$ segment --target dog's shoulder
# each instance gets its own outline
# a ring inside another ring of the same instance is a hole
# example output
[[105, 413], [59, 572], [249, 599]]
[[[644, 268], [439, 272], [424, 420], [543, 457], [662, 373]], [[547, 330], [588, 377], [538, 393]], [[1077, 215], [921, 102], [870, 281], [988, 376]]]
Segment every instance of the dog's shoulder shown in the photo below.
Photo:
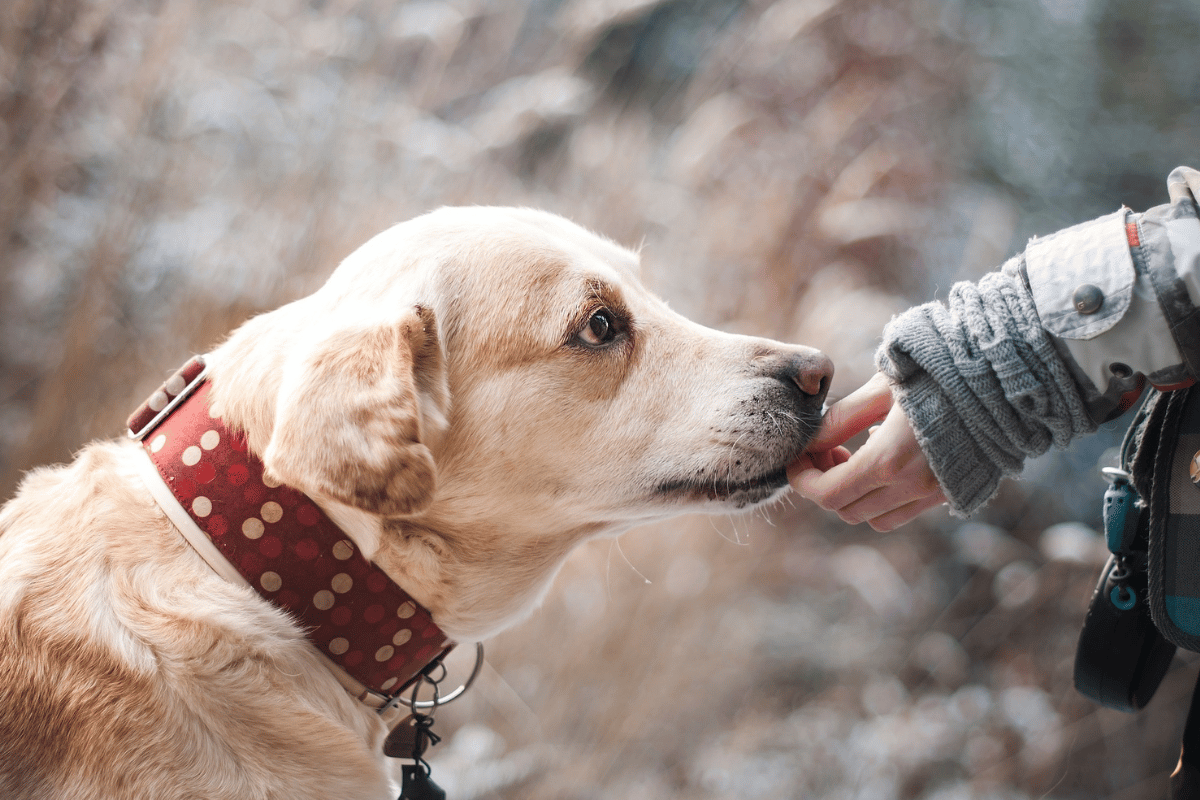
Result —
[[[285, 796], [288, 784], [315, 787], [313, 796], [378, 796], [384, 778], [364, 743], [373, 740], [372, 728], [320, 663], [294, 622], [246, 589], [224, 581], [201, 562], [148, 494], [137, 467], [138, 447], [131, 443], [98, 443], [86, 446], [70, 464], [33, 469], [0, 513], [0, 797], [242, 797], [253, 782], [256, 796]], [[345, 787], [371, 787], [360, 795]]]
[[154, 700], [153, 681], [128, 658], [132, 649], [112, 637], [120, 628], [101, 588], [110, 585], [115, 554], [107, 552], [106, 541], [119, 529], [143, 531], [164, 525], [135, 494], [128, 467], [130, 448], [107, 443], [86, 446], [70, 464], [36, 468], [25, 476], [13, 499], [0, 510], [0, 708], [0, 783], [15, 796], [52, 795], [72, 763], [87, 771], [94, 758], [89, 756], [87, 742], [98, 742], [113, 725], [136, 727]]

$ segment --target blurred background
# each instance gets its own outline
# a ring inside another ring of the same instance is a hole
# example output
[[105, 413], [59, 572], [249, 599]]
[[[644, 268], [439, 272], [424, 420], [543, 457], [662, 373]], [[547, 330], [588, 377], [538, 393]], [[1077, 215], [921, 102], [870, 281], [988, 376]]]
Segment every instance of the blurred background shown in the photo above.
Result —
[[[643, 251], [647, 282], [682, 312], [714, 327], [819, 345], [837, 361], [836, 397], [868, 378], [880, 329], [893, 313], [998, 265], [1029, 238], [1127, 205], [1140, 210], [1166, 201], [1165, 176], [1177, 164], [1195, 164], [1200, 121], [1200, 7], [1191, 0], [1145, 4], [1140, 0], [441, 0], [405, 3], [374, 0], [6, 0], [0, 7], [0, 480], [7, 498], [26, 468], [67, 458], [88, 439], [119, 435], [128, 412], [177, 366], [248, 316], [313, 291], [343, 256], [380, 229], [443, 204], [522, 204], [555, 211]], [[680, 519], [581, 549], [532, 618], [488, 644], [488, 664], [477, 688], [441, 714], [433, 775], [455, 798], [902, 799], [1164, 797], [1198, 660], [1181, 655], [1148, 709], [1137, 716], [1098, 709], [1071, 688], [1074, 642], [1101, 562], [1098, 464], [1111, 457], [1125, 420], [1074, 448], [1038, 459], [969, 523], [935, 512], [889, 536], [849, 527], [795, 498], [752, 516]]]

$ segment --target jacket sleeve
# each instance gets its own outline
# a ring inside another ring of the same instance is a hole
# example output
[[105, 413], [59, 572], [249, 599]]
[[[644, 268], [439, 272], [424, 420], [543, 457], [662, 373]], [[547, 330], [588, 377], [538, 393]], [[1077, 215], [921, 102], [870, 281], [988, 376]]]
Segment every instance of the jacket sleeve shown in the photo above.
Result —
[[1200, 373], [1200, 230], [1196, 200], [1200, 193], [1200, 171], [1180, 167], [1168, 179], [1171, 202], [1138, 215], [1126, 209], [1031, 242], [1025, 251], [1026, 275], [1041, 322], [1063, 351], [1095, 418], [1101, 421], [1118, 415], [1146, 381], [1163, 390], [1190, 385]]
[[1196, 201], [1200, 194], [1200, 172], [1179, 168], [1169, 178], [1172, 202], [1138, 215], [1125, 209], [1031, 242], [1024, 252], [979, 281], [955, 284], [946, 303], [927, 303], [895, 317], [885, 329], [876, 364], [886, 374], [955, 513], [966, 517], [992, 498], [1003, 476], [1020, 474], [1026, 458], [1066, 444], [1127, 407], [1148, 380], [1164, 389], [1188, 384], [1200, 371], [1200, 233]]

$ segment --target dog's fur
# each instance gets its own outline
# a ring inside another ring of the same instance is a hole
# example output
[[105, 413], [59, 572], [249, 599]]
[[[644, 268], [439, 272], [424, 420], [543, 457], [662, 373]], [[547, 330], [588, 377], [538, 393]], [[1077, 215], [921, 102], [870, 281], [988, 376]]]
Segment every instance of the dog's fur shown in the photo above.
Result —
[[[816, 427], [832, 366], [814, 350], [717, 332], [680, 317], [639, 285], [637, 255], [553, 215], [523, 209], [445, 209], [389, 229], [351, 255], [318, 293], [248, 321], [209, 356], [213, 409], [242, 431], [273, 476], [309, 494], [377, 564], [429, 610], [444, 632], [461, 642], [481, 641], [533, 609], [572, 547], [592, 537], [616, 534], [634, 524], [688, 510], [728, 511], [769, 501], [785, 490], [784, 466], [800, 453]], [[215, 576], [157, 507], [135, 469], [136, 444], [92, 443], [70, 465], [34, 470], [0, 514], [0, 796], [7, 798], [287, 798], [392, 800], [398, 791], [380, 747], [385, 725], [343, 689], [291, 619], [251, 591]]]

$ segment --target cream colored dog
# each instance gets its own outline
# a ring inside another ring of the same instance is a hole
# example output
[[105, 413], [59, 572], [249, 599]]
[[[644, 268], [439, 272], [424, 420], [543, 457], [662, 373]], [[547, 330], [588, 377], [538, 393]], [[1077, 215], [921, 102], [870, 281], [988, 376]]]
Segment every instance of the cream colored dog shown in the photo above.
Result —
[[[271, 475], [309, 495], [375, 563], [429, 610], [442, 630], [461, 643], [487, 638], [531, 612], [572, 548], [591, 537], [616, 534], [638, 523], [694, 509], [722, 513], [768, 502], [785, 491], [785, 469], [817, 428], [832, 365], [815, 350], [710, 330], [680, 317], [639, 285], [637, 255], [553, 215], [523, 209], [444, 209], [395, 227], [374, 238], [346, 260], [319, 292], [247, 322], [209, 356], [212, 410], [243, 431]], [[395, 799], [398, 790], [380, 744], [387, 731], [377, 714], [348, 695], [291, 618], [255, 593], [216, 576], [162, 513], [135, 468], [135, 443], [89, 444], [71, 465], [33, 470], [0, 514], [0, 798]]]

